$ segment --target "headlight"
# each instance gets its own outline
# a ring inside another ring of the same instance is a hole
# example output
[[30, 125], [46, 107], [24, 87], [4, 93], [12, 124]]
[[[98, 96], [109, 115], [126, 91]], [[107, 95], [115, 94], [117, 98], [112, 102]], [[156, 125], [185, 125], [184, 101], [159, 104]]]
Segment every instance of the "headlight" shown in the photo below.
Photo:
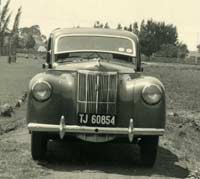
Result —
[[148, 104], [152, 104], [151, 105], [159, 103], [161, 99], [162, 93], [162, 92], [161, 88], [157, 85], [148, 85], [144, 87], [142, 93], [143, 100]]
[[39, 81], [35, 83], [32, 88], [32, 93], [34, 98], [38, 101], [45, 101], [50, 98], [52, 92], [52, 88], [50, 84], [48, 82], [44, 81]]

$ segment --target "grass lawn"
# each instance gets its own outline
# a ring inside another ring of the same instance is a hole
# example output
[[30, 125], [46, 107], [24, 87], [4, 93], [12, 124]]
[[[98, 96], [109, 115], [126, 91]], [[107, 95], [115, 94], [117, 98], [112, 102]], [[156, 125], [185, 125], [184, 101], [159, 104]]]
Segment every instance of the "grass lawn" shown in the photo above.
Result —
[[164, 84], [166, 91], [166, 98], [167, 108], [170, 112], [171, 111], [182, 113], [187, 112], [200, 112], [200, 99], [199, 101], [200, 93], [200, 66], [196, 65], [192, 65], [170, 64], [165, 64], [167, 65], [157, 66], [144, 66], [144, 74], [156, 77]]
[[13, 105], [15, 104], [17, 99], [23, 95], [26, 90], [27, 92], [29, 81], [35, 74], [42, 71], [42, 64], [45, 60], [35, 60], [31, 59], [19, 58], [17, 59], [17, 63], [13, 63], [9, 64], [7, 62], [7, 58], [5, 57], [0, 57], [0, 105], [7, 103]]

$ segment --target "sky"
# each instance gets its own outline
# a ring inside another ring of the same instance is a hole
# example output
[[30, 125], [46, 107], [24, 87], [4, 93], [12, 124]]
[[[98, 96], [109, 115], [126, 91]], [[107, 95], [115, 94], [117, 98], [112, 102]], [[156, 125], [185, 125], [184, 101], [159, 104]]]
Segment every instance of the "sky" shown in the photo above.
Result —
[[[11, 0], [10, 8], [13, 14], [17, 13], [17, 7], [22, 6], [22, 14], [20, 26], [25, 27], [38, 24], [41, 28], [42, 33], [48, 36], [51, 31], [56, 28], [79, 26], [82, 27], [92, 27], [95, 21], [108, 22], [110, 26], [114, 28], [120, 23], [127, 26], [131, 23], [138, 22], [140, 23], [143, 19], [147, 20], [151, 18], [156, 21], [164, 21], [167, 23], [174, 24], [178, 28], [179, 40], [188, 45], [189, 50], [196, 50], [197, 43], [200, 43], [200, 23], [198, 19], [200, 20], [200, 0]], [[3, 4], [7, 0], [1, 0]]]

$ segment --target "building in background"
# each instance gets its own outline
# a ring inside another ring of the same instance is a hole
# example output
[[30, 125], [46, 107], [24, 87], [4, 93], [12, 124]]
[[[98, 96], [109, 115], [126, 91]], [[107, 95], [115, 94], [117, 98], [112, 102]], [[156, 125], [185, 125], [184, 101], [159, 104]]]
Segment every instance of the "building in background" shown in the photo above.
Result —
[[190, 51], [186, 60], [189, 62], [191, 62], [195, 64], [200, 64], [200, 44], [198, 45], [197, 46], [197, 51]]

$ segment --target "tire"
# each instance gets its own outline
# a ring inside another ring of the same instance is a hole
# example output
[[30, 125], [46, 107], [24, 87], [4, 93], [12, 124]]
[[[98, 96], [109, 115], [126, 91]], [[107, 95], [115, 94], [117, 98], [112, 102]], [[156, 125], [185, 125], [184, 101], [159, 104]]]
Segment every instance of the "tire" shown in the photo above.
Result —
[[157, 151], [159, 139], [159, 136], [146, 136], [142, 137], [142, 138], [140, 142], [140, 154], [141, 164], [146, 167], [153, 167], [153, 166], [155, 163], [157, 155]]
[[47, 137], [44, 132], [32, 132], [31, 137], [31, 150], [32, 158], [35, 160], [44, 160], [46, 155], [47, 148], [47, 144], [48, 140]]

